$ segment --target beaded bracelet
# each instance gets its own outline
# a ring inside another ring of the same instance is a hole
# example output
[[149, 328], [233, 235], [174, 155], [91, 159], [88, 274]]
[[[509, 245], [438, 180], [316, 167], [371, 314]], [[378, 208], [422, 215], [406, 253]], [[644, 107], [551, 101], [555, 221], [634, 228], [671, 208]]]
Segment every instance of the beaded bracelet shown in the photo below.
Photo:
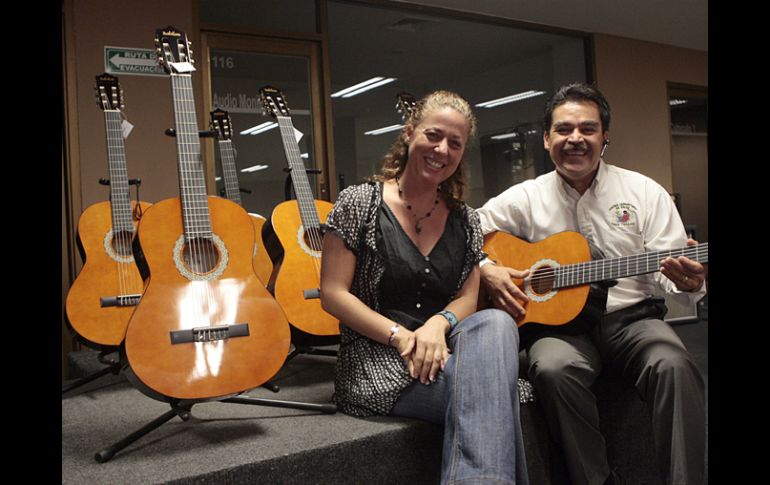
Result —
[[440, 315], [444, 317], [449, 322], [450, 326], [449, 330], [451, 331], [457, 325], [458, 321], [456, 315], [452, 312], [448, 310], [444, 310], [437, 312], [436, 315]]

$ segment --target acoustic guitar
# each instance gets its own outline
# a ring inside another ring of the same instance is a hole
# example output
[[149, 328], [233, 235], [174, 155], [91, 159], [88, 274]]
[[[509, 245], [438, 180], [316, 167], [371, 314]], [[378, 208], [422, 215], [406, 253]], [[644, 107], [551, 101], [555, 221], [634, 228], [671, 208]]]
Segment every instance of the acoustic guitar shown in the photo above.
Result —
[[65, 306], [68, 323], [77, 336], [89, 346], [98, 348], [118, 346], [124, 339], [128, 322], [143, 290], [143, 282], [133, 257], [131, 246], [137, 221], [150, 204], [139, 201], [131, 203], [122, 126], [123, 93], [117, 77], [106, 74], [96, 76], [96, 97], [98, 106], [104, 111], [110, 193], [109, 200], [91, 205], [81, 215], [78, 222], [77, 239], [84, 265], [68, 292]]
[[[217, 145], [220, 156], [226, 198], [233, 201], [242, 207], [241, 191], [237, 175], [235, 160], [235, 150], [232, 143], [232, 123], [229, 112], [219, 109], [210, 112], [211, 118], [211, 127], [217, 134]], [[262, 229], [266, 221], [265, 217], [254, 213], [249, 213], [254, 226], [256, 243], [254, 249], [253, 262], [256, 273], [263, 283], [269, 282], [273, 269], [273, 265], [269, 255], [263, 244], [262, 237]]]
[[[320, 274], [322, 250], [322, 239], [321, 220], [325, 220], [332, 207], [331, 203], [314, 199], [300, 152], [288, 107], [279, 89], [267, 86], [260, 89], [260, 96], [267, 114], [277, 119], [287, 160], [291, 170], [290, 174], [296, 195], [296, 200], [285, 201], [276, 206], [268, 223], [262, 231], [274, 266], [273, 276], [267, 287], [272, 288], [276, 299], [284, 310], [291, 325], [308, 334], [319, 336], [339, 335], [339, 321], [323, 310], [320, 301]], [[268, 241], [277, 238], [281, 245], [271, 245]]]
[[683, 256], [700, 263], [708, 263], [708, 242], [694, 246], [613, 258], [592, 260], [588, 241], [578, 232], [564, 231], [535, 243], [530, 243], [503, 232], [494, 232], [485, 236], [483, 248], [490, 258], [504, 266], [519, 269], [530, 269], [530, 276], [523, 280], [514, 278], [514, 283], [522, 289], [529, 299], [524, 318], [517, 322], [519, 326], [532, 322], [544, 325], [563, 325], [573, 320], [583, 308], [587, 299], [591, 283], [651, 273], [659, 271], [661, 261], [666, 258]]
[[252, 223], [246, 211], [235, 202], [207, 194], [201, 156], [191, 74], [194, 70], [187, 35], [170, 26], [156, 31], [156, 45], [159, 61], [171, 78], [176, 135], [180, 196], [158, 202], [147, 210], [137, 229], [134, 252], [143, 275], [147, 280], [145, 291], [129, 323], [125, 341], [125, 353], [130, 367], [127, 376], [142, 392], [156, 399], [208, 400], [232, 395], [261, 385], [278, 371], [287, 357], [290, 344], [289, 325], [280, 307], [255, 274], [251, 259], [255, 242]]

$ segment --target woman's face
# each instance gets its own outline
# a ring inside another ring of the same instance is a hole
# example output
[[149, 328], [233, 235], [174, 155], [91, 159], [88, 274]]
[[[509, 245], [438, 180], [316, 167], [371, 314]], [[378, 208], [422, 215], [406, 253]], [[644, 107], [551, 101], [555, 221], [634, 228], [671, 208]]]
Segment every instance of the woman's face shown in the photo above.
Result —
[[444, 107], [435, 109], [427, 113], [420, 123], [414, 127], [408, 126], [406, 130], [407, 141], [409, 148], [407, 170], [427, 182], [437, 185], [450, 177], [458, 167], [461, 162], [468, 139], [469, 129], [469, 121], [461, 113], [450, 107]]

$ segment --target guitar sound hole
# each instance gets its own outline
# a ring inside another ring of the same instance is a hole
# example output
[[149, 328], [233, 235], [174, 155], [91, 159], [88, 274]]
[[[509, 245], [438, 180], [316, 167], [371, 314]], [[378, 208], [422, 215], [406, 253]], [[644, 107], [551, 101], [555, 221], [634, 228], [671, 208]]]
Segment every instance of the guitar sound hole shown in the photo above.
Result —
[[310, 228], [305, 230], [303, 237], [306, 245], [312, 250], [320, 252], [322, 249], [322, 241], [323, 237], [321, 233], [320, 228]]
[[214, 270], [218, 266], [220, 255], [213, 241], [205, 238], [196, 238], [189, 241], [185, 244], [183, 252], [184, 264], [191, 272], [198, 274], [206, 274]]
[[116, 254], [122, 257], [128, 257], [132, 256], [132, 243], [133, 233], [128, 231], [120, 231], [113, 234], [111, 245], [113, 249]]
[[543, 295], [548, 293], [553, 289], [555, 274], [553, 268], [547, 266], [543, 266], [534, 270], [533, 274], [530, 281], [532, 290], [537, 294]]

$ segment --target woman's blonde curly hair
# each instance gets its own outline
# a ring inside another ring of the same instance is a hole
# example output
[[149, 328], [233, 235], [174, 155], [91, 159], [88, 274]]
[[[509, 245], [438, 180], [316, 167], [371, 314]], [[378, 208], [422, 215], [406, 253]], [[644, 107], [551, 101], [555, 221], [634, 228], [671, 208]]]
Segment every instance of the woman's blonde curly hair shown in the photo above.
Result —
[[[435, 110], [449, 107], [455, 110], [465, 117], [469, 124], [468, 140], [465, 149], [474, 141], [477, 133], [477, 121], [468, 102], [454, 92], [443, 90], [437, 90], [427, 95], [415, 104], [398, 137], [388, 152], [381, 161], [379, 174], [373, 176], [370, 180], [381, 181], [387, 181], [400, 176], [404, 171], [408, 158], [408, 144], [406, 140], [406, 131], [410, 125], [414, 130], [429, 113]], [[446, 181], [441, 184], [441, 191], [450, 208], [455, 209], [460, 207], [464, 199], [464, 190], [467, 183], [467, 179], [464, 160], [461, 160], [456, 170]]]

